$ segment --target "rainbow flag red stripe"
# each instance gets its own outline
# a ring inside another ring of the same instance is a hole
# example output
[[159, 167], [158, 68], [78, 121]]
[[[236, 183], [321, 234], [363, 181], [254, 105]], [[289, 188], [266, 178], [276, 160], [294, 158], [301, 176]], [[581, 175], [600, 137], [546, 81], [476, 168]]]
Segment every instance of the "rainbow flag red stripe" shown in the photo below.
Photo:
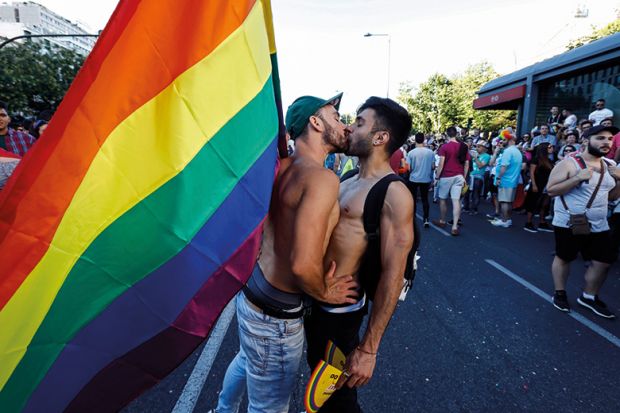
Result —
[[122, 0], [41, 140], [26, 156], [0, 197], [0, 354], [0, 411], [80, 411], [117, 409], [170, 372], [204, 340], [223, 308], [247, 280], [258, 251], [261, 224], [267, 212], [277, 158], [277, 137], [282, 135], [275, 47], [269, 1], [188, 0], [176, 8], [163, 7], [157, 0]]

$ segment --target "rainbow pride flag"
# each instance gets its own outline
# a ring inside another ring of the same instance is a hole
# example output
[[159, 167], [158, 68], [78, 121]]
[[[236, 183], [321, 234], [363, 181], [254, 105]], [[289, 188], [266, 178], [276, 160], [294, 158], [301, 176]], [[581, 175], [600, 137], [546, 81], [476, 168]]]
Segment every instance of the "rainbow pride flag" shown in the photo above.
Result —
[[112, 411], [120, 408], [173, 370], [205, 339], [223, 308], [246, 282], [258, 252], [262, 222], [268, 211], [282, 121], [270, 1], [253, 0], [186, 0], [174, 4], [157, 0], [122, 0], [41, 139], [26, 156], [0, 196], [0, 412]]

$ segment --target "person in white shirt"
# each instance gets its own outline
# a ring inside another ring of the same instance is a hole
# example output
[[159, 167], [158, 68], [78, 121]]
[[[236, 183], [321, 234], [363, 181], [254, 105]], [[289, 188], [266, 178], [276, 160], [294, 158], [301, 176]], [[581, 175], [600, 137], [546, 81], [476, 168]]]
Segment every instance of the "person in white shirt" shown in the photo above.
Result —
[[575, 129], [577, 125], [578, 120], [576, 115], [572, 113], [572, 111], [568, 109], [563, 109], [562, 114], [565, 118], [563, 124], [564, 128], [573, 129]]
[[606, 101], [603, 99], [598, 99], [595, 104], [596, 109], [589, 115], [588, 119], [592, 121], [594, 126], [599, 125], [604, 119], [609, 118], [613, 118], [614, 114], [610, 109], [605, 108]]

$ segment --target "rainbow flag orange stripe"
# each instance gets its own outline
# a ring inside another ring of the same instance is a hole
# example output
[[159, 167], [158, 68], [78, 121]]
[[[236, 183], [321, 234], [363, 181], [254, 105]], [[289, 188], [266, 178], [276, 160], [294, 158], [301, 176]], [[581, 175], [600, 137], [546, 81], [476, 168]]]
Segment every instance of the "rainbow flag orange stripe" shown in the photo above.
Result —
[[271, 11], [269, 1], [189, 0], [173, 10], [154, 0], [124, 0], [120, 4], [40, 142], [26, 156], [0, 198], [0, 358], [0, 411], [87, 411], [93, 406], [117, 409], [165, 376], [202, 342], [225, 305], [246, 281], [258, 251], [261, 223], [267, 213], [276, 163], [278, 136], [282, 136], [280, 99]]

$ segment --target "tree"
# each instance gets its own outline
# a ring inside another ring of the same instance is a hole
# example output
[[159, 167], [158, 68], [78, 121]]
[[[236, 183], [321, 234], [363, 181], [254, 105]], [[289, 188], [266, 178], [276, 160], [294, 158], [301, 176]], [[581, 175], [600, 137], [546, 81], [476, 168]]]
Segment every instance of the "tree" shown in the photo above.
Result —
[[457, 115], [454, 123], [461, 125], [468, 125], [471, 118], [471, 126], [485, 130], [498, 130], [516, 122], [516, 111], [478, 110], [473, 108], [473, 102], [477, 96], [477, 92], [481, 89], [483, 85], [500, 76], [488, 62], [482, 62], [467, 67], [463, 74], [456, 76], [453, 81], [454, 86], [453, 90], [455, 103], [457, 107]]
[[33, 115], [43, 110], [55, 109], [63, 98], [70, 85], [83, 63], [84, 57], [73, 51], [50, 44], [28, 41], [20, 44], [15, 43], [0, 49], [0, 83], [3, 87], [0, 91], [0, 100], [7, 102], [12, 112], [22, 112], [26, 115]]
[[598, 30], [595, 26], [592, 26], [592, 32], [588, 35], [583, 36], [571, 41], [567, 46], [567, 50], [571, 50], [607, 36], [620, 32], [620, 18], [617, 18], [616, 20], [610, 23], [606, 26]]
[[412, 116], [414, 130], [427, 131], [442, 131], [451, 124], [456, 115], [457, 110], [452, 99], [452, 81], [442, 74], [436, 73], [430, 77], [427, 81], [415, 88], [409, 83], [401, 84], [398, 99], [408, 110]]
[[412, 116], [414, 129], [426, 132], [443, 132], [449, 125], [468, 125], [472, 119], [471, 126], [486, 130], [496, 130], [514, 123], [516, 116], [515, 111], [482, 111], [473, 109], [473, 102], [476, 97], [476, 92], [487, 82], [500, 76], [487, 61], [468, 67], [463, 73], [449, 78], [441, 74], [435, 74], [416, 88], [409, 83], [401, 84], [398, 100], [407, 107]]

